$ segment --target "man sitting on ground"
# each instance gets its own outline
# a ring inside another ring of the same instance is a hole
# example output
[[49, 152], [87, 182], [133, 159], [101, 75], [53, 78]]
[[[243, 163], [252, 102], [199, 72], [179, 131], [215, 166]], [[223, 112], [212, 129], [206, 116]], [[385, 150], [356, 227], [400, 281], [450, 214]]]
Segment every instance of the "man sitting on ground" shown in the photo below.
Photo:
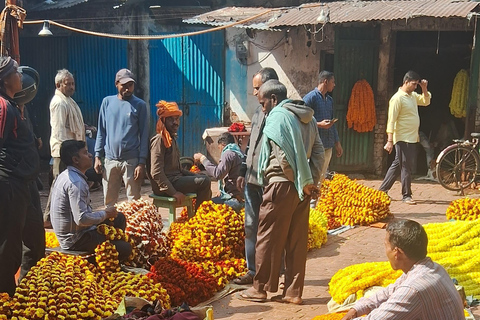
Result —
[[244, 156], [239, 146], [235, 142], [235, 138], [228, 132], [224, 132], [219, 138], [217, 142], [222, 151], [221, 152], [221, 157], [217, 166], [207, 159], [205, 155], [197, 152], [194, 156], [195, 163], [202, 163], [208, 174], [218, 180], [219, 180], [219, 187], [220, 195], [212, 199], [213, 202], [219, 204], [226, 204], [238, 212], [244, 207], [244, 200], [243, 193], [236, 187], [236, 181], [240, 174], [241, 169]]
[[[415, 221], [402, 219], [394, 220], [388, 224], [385, 242], [386, 254], [393, 269], [396, 270], [401, 269], [404, 273], [396, 282], [378, 291], [370, 297], [358, 300], [355, 304], [341, 320], [360, 319], [390, 319], [454, 320], [465, 319], [462, 300], [447, 272], [443, 267], [426, 257], [428, 240], [427, 235], [423, 227]], [[359, 317], [363, 315], [368, 315], [364, 318]]]
[[184, 201], [186, 193], [197, 193], [195, 210], [200, 206], [202, 202], [210, 200], [212, 195], [211, 190], [211, 182], [209, 177], [205, 175], [192, 173], [187, 170], [183, 170], [180, 164], [180, 151], [177, 142], [177, 133], [182, 113], [175, 102], [167, 102], [162, 100], [157, 103], [157, 114], [159, 118], [157, 122], [156, 129], [157, 134], [150, 139], [150, 159], [147, 160], [147, 173], [150, 180], [154, 194], [162, 196], [168, 196], [176, 198], [178, 205]]
[[[68, 140], [61, 143], [60, 154], [61, 161], [68, 167], [57, 178], [52, 186], [51, 209], [51, 220], [53, 228], [62, 249], [80, 251], [94, 252], [96, 246], [106, 240], [106, 236], [96, 230], [98, 224], [112, 224], [109, 219], [113, 218], [113, 227], [125, 229], [126, 225], [126, 218], [113, 207], [109, 207], [105, 210], [93, 212], [90, 202], [90, 193], [85, 172], [92, 167], [92, 155], [88, 152], [85, 141]], [[119, 254], [119, 261], [125, 261], [131, 253], [132, 247], [128, 242], [121, 240], [111, 241], [115, 246]]]

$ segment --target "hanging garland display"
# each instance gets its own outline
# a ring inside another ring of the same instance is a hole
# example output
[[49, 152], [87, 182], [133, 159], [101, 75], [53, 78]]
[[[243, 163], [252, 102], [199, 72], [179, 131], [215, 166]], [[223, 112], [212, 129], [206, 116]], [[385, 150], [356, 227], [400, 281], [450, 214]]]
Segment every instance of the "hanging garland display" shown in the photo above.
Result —
[[466, 112], [468, 99], [469, 77], [468, 73], [465, 69], [461, 69], [455, 77], [453, 85], [451, 99], [449, 105], [450, 110], [451, 114], [457, 118], [462, 118], [466, 117]]
[[369, 83], [364, 79], [363, 79], [356, 82], [352, 90], [348, 105], [347, 118], [348, 127], [353, 129], [358, 132], [369, 132], [373, 130], [376, 124], [376, 116], [374, 96], [373, 91]]

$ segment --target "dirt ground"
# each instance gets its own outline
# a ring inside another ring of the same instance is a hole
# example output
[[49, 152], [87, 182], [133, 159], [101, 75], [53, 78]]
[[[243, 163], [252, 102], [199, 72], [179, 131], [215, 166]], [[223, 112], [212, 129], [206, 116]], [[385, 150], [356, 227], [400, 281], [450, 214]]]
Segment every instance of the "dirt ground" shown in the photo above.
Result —
[[[275, 302], [257, 303], [240, 300], [233, 293], [213, 303], [215, 319], [233, 320], [266, 319], [272, 320], [303, 319], [309, 320], [317, 316], [328, 312], [327, 304], [330, 299], [328, 291], [328, 284], [330, 279], [338, 270], [353, 264], [387, 260], [383, 245], [385, 230], [371, 227], [356, 227], [339, 235], [329, 236], [327, 242], [322, 248], [313, 250], [308, 255], [304, 293], [303, 296], [304, 302], [301, 306], [276, 303]], [[462, 198], [458, 194], [445, 189], [435, 182], [414, 181], [412, 185], [413, 195], [418, 205], [406, 205], [401, 200], [401, 192], [400, 183], [396, 182], [389, 194], [393, 199], [391, 205], [391, 210], [395, 217], [414, 219], [422, 224], [446, 221], [445, 213], [450, 201]], [[101, 208], [103, 204], [103, 192], [99, 190], [92, 193], [92, 207]], [[379, 187], [381, 180], [376, 179], [372, 180], [359, 180], [363, 184], [375, 188]], [[474, 198], [480, 198], [480, 190], [467, 190], [467, 196]], [[142, 193], [146, 199], [151, 192], [150, 186], [147, 182], [142, 188]], [[476, 319], [480, 319], [480, 307], [474, 307], [472, 311]], [[46, 203], [48, 191], [44, 189], [41, 193], [42, 203]], [[167, 210], [161, 209], [162, 216], [166, 223], [168, 214]], [[122, 187], [120, 194], [120, 200], [125, 199], [125, 191]], [[216, 183], [212, 183], [212, 192], [217, 190]]]

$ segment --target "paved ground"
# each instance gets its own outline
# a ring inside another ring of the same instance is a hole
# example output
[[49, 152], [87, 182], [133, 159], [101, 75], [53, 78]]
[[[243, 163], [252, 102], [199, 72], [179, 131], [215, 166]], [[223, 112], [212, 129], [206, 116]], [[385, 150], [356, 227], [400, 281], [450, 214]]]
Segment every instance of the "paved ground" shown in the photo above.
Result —
[[[370, 227], [357, 227], [336, 236], [329, 236], [326, 244], [322, 248], [311, 251], [308, 256], [304, 295], [304, 304], [300, 306], [289, 305], [271, 302], [261, 303], [248, 302], [237, 299], [234, 294], [213, 303], [215, 319], [233, 320], [266, 319], [272, 320], [303, 319], [309, 319], [327, 312], [327, 303], [330, 299], [328, 292], [328, 283], [331, 277], [340, 269], [356, 263], [379, 261], [386, 261], [383, 243], [386, 230]], [[414, 206], [403, 204], [401, 200], [400, 185], [398, 181], [389, 193], [393, 199], [391, 206], [391, 210], [395, 217], [410, 218], [423, 224], [433, 222], [446, 222], [445, 213], [450, 201], [460, 198], [456, 193], [446, 190], [437, 183], [432, 182], [414, 181], [412, 186], [414, 199], [419, 203]], [[102, 191], [92, 192], [92, 207], [99, 208], [102, 204]], [[366, 185], [377, 189], [382, 181], [377, 180], [359, 180]], [[466, 192], [469, 197], [480, 198], [480, 191], [473, 189]], [[151, 191], [148, 184], [141, 189], [146, 198]], [[480, 320], [480, 308], [473, 310], [476, 318]], [[42, 202], [46, 203], [47, 191], [42, 191]], [[167, 219], [167, 210], [162, 210], [162, 216]], [[121, 193], [121, 199], [124, 199], [124, 189]], [[211, 188], [216, 191], [216, 183]]]

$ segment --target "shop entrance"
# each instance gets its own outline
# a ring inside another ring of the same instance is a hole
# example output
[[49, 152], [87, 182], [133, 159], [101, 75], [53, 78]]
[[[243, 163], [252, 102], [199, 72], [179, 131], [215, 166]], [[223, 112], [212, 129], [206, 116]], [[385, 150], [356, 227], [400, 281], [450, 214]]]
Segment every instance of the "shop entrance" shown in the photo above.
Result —
[[[394, 71], [394, 93], [402, 83], [404, 74], [409, 70], [414, 70], [423, 78], [429, 81], [428, 88], [432, 95], [431, 105], [427, 107], [419, 107], [420, 123], [420, 130], [434, 146], [434, 159], [439, 152], [454, 139], [463, 137], [465, 126], [465, 119], [458, 119], [451, 115], [449, 108], [449, 104], [452, 92], [453, 82], [457, 72], [463, 69], [469, 70], [473, 37], [473, 32], [467, 31], [458, 32], [454, 31], [438, 31], [424, 32], [403, 31], [396, 34], [396, 47]], [[427, 171], [426, 153], [423, 147], [419, 146], [416, 167], [413, 174], [420, 175], [425, 175]], [[389, 156], [389, 164], [394, 158]], [[421, 92], [419, 86], [417, 92]]]

